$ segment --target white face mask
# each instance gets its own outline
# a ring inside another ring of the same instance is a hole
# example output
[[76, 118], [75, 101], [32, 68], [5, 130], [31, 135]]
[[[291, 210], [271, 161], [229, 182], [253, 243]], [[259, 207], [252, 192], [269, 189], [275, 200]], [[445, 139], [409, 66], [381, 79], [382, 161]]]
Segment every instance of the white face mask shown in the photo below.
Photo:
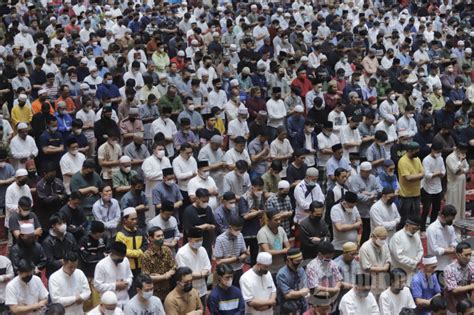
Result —
[[207, 172], [202, 172], [200, 176], [202, 177], [200, 178], [207, 179], [209, 175], [209, 171], [205, 171]]
[[159, 150], [154, 154], [159, 158], [163, 158], [165, 155], [165, 151], [163, 150]]
[[113, 315], [115, 314], [115, 310], [112, 310], [104, 309], [104, 313], [102, 314], [107, 315]]
[[235, 210], [236, 206], [236, 204], [234, 203], [229, 203], [227, 208], [230, 210]]
[[232, 283], [233, 279], [230, 279], [226, 281], [223, 281], [223, 285], [226, 287], [230, 288], [232, 285]]
[[146, 291], [148, 292], [143, 292], [142, 296], [145, 300], [149, 300], [153, 295], [153, 291]]
[[393, 93], [390, 97], [391, 100], [396, 100], [396, 95], [394, 94]]
[[386, 240], [376, 239], [375, 242], [379, 247], [383, 247], [386, 243]]
[[129, 167], [124, 167], [123, 170], [123, 172], [128, 174], [131, 170], [131, 166], [127, 166]]
[[59, 232], [64, 234], [66, 232], [67, 226], [64, 222], [63, 224], [61, 224], [58, 228], [58, 230]]
[[75, 156], [76, 155], [78, 154], [79, 150], [80, 149], [75, 149], [71, 151], [71, 154]]
[[208, 207], [208, 203], [206, 202], [207, 203], [202, 203], [201, 206], [202, 209], [206, 209]]
[[309, 128], [307, 129], [308, 133], [310, 133], [314, 132], [314, 128]]
[[438, 158], [442, 156], [442, 153], [435, 153], [435, 158]]
[[175, 184], [176, 182], [174, 179], [172, 180], [165, 181], [165, 184], [169, 186], [171, 186]]

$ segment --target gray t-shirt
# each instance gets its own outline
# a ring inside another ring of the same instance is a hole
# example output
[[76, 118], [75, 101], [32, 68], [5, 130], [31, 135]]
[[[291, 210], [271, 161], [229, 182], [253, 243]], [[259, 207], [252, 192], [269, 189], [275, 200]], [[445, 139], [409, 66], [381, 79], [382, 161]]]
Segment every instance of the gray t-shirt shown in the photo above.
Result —
[[[331, 208], [331, 219], [334, 225], [337, 223], [346, 224], [353, 224], [357, 222], [360, 218], [359, 211], [358, 213], [357, 207], [353, 207], [353, 212], [350, 214], [344, 210], [341, 204], [337, 204]], [[358, 231], [355, 229], [349, 231], [343, 232], [337, 231], [334, 227], [334, 238], [332, 242], [336, 250], [342, 250], [343, 243], [349, 242], [353, 242], [357, 244]]]
[[166, 314], [163, 307], [161, 300], [157, 297], [153, 296], [149, 299], [147, 304], [142, 303], [139, 299], [138, 293], [133, 298], [129, 300], [124, 309], [124, 313], [128, 315], [164, 315]]
[[[278, 230], [277, 234], [274, 234], [265, 224], [259, 231], [257, 235], [257, 240], [259, 245], [264, 243], [268, 244], [271, 250], [282, 250], [284, 247], [284, 243], [289, 241], [286, 233], [284, 229], [280, 226]], [[269, 269], [271, 273], [276, 273], [281, 267], [285, 265], [284, 259], [285, 255], [277, 255], [272, 257], [272, 264]]]

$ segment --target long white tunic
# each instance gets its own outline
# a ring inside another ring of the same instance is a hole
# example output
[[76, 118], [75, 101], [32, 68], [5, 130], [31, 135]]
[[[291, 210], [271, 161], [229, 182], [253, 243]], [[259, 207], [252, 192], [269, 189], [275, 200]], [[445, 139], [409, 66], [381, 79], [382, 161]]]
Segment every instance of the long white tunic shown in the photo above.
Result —
[[378, 226], [382, 226], [386, 228], [388, 234], [387, 243], [392, 238], [396, 231], [396, 228], [400, 221], [400, 217], [399, 213], [395, 204], [393, 203], [389, 206], [382, 201], [383, 200], [378, 200], [370, 209], [370, 216], [371, 230]]
[[[455, 151], [446, 158], [447, 180], [446, 203], [454, 206], [457, 210], [457, 214], [455, 220], [465, 219], [466, 191], [466, 174], [469, 170], [469, 165], [466, 159], [461, 161]], [[462, 168], [462, 173], [457, 173], [459, 168]]]
[[389, 288], [382, 292], [379, 300], [380, 308], [380, 315], [398, 315], [403, 308], [407, 308], [414, 309], [416, 308], [414, 301], [409, 288], [405, 287], [399, 294], [394, 294]]
[[77, 268], [71, 276], [64, 272], [63, 267], [55, 272], [50, 276], [48, 284], [52, 302], [62, 304], [65, 308], [67, 315], [83, 314], [83, 303], [76, 303], [76, 296], [80, 296], [85, 301], [91, 296], [91, 292], [87, 278], [83, 272]]
[[33, 200], [29, 186], [25, 184], [22, 187], [18, 186], [16, 182], [14, 182], [6, 189], [5, 200], [5, 205], [6, 209], [5, 214], [5, 227], [9, 228], [9, 219], [12, 213], [18, 212], [18, 203], [19, 199], [23, 196], [29, 197], [33, 202]]
[[38, 149], [34, 139], [28, 135], [24, 140], [17, 135], [12, 138], [10, 143], [11, 159], [11, 163], [15, 170], [22, 168], [25, 168], [25, 163], [21, 163], [20, 160], [29, 158], [32, 154], [35, 158], [38, 154]]
[[145, 177], [145, 193], [146, 197], [151, 198], [153, 188], [155, 187], [157, 183], [163, 179], [163, 174], [162, 170], [165, 168], [170, 168], [171, 164], [168, 158], [164, 157], [160, 159], [155, 156], [156, 155], [152, 155], [145, 159], [142, 165], [142, 169]]
[[[391, 256], [392, 268], [400, 268], [406, 271], [410, 280], [415, 270], [417, 265], [423, 257], [424, 252], [419, 233], [417, 233], [411, 237], [407, 234], [405, 228], [395, 233], [395, 234], [390, 241], [389, 246]], [[412, 281], [407, 281], [408, 284]]]
[[350, 291], [343, 296], [340, 302], [339, 306], [339, 310], [342, 315], [363, 315], [361, 314], [367, 315], [371, 314], [372, 315], [379, 315], [379, 308], [376, 300], [373, 294], [371, 293], [365, 298], [360, 298], [355, 294], [355, 289], [351, 289]]
[[[108, 291], [113, 291], [117, 295], [118, 303], [118, 307], [122, 307], [127, 303], [129, 299], [128, 290], [131, 287], [133, 278], [128, 259], [125, 257], [122, 263], [116, 265], [112, 260], [110, 256], [108, 256], [103, 259], [97, 263], [95, 270], [94, 277], [94, 286], [101, 295]], [[125, 289], [117, 291], [116, 288], [116, 281], [121, 280], [128, 282], [128, 287]]]
[[436, 255], [438, 262], [437, 270], [442, 271], [448, 265], [452, 262], [452, 255], [444, 255], [445, 251], [444, 249], [451, 246], [454, 247], [457, 245], [457, 241], [455, 231], [453, 226], [442, 226], [438, 218], [436, 221], [429, 225], [426, 231], [428, 243], [428, 255]]

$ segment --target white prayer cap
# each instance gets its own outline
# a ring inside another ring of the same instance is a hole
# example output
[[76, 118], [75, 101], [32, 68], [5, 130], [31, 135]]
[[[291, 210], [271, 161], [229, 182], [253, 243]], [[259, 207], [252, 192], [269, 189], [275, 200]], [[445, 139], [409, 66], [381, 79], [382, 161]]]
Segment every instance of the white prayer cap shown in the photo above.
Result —
[[272, 264], [272, 256], [270, 253], [266, 252], [260, 252], [257, 257], [256, 262], [267, 266]]
[[183, 50], [179, 50], [181, 51], [178, 51], [177, 56], [184, 57], [185, 57], [185, 52]]
[[56, 17], [52, 16], [51, 18], [50, 16], [50, 21], [56, 21]]
[[121, 158], [120, 156], [119, 162], [122, 163], [129, 163], [131, 162], [131, 158], [129, 156], [125, 155], [124, 154]]
[[191, 45], [195, 46], [193, 45], [199, 45], [199, 44], [198, 40], [194, 39], [191, 41]]
[[89, 70], [91, 71], [89, 72], [94, 72], [98, 70], [96, 66], [91, 66]]
[[438, 263], [437, 258], [436, 256], [426, 256], [428, 257], [423, 257], [422, 260], [422, 264], [425, 265], [431, 265], [436, 264]]
[[80, 85], [80, 89], [85, 90], [89, 90], [89, 85], [86, 83], [81, 83]]
[[277, 8], [277, 12], [283, 13], [282, 12], [284, 11], [283, 8], [279, 7], [281, 8]]
[[215, 32], [211, 35], [214, 37], [218, 37], [221, 35], [217, 32]]
[[123, 216], [127, 216], [131, 214], [136, 214], [136, 211], [134, 207], [127, 207], [129, 208], [125, 208], [123, 211]]
[[472, 53], [472, 49], [469, 47], [465, 49], [465, 53], [470, 54]]
[[32, 223], [22, 223], [24, 224], [20, 224], [20, 233], [26, 235], [35, 233], [34, 232], [34, 227]]
[[158, 74], [159, 80], [166, 79], [167, 77], [166, 73], [160, 73]]
[[61, 41], [55, 38], [51, 40], [51, 47], [53, 47], [57, 45], [61, 45], [62, 44]]
[[280, 180], [282, 181], [279, 181], [278, 185], [278, 189], [288, 189], [290, 188], [290, 184], [289, 182], [285, 180]]
[[17, 126], [17, 130], [28, 129], [28, 125], [26, 123], [22, 122], [20, 122]]
[[110, 305], [117, 304], [117, 297], [115, 293], [111, 291], [108, 291], [104, 293], [101, 298], [101, 303], [106, 305]]
[[87, 57], [83, 57], [80, 61], [80, 63], [84, 64], [88, 64], [88, 60]]
[[198, 69], [200, 76], [201, 74], [201, 77], [205, 76], [209, 76], [209, 72], [208, 71], [204, 69], [200, 69], [199, 71]]
[[373, 170], [372, 169], [372, 164], [369, 162], [366, 161], [360, 164], [360, 170], [367, 171]]
[[309, 61], [309, 58], [306, 56], [302, 56], [300, 59], [301, 62], [305, 62]]
[[460, 46], [464, 46], [464, 41], [461, 40], [457, 42], [457, 45]]
[[19, 100], [26, 101], [27, 97], [27, 95], [22, 93], [23, 94], [19, 94], [18, 98]]
[[238, 114], [247, 115], [248, 113], [248, 109], [242, 104], [241, 104], [238, 109]]
[[298, 113], [302, 113], [304, 112], [304, 108], [300, 105], [296, 105], [298, 106], [295, 106], [294, 111]]
[[399, 131], [399, 132], [398, 136], [401, 137], [408, 137], [409, 135], [409, 134], [408, 130], [402, 129], [404, 130]]
[[237, 46], [235, 44], [231, 44], [229, 48], [231, 50], [237, 50]]
[[46, 94], [49, 92], [45, 89], [41, 89], [38, 91], [38, 95], [45, 94]]
[[230, 81], [230, 86], [233, 87], [239, 86], [239, 83], [237, 79], [234, 79]]
[[19, 169], [15, 172], [15, 177], [27, 176], [28, 174], [27, 170], [23, 168]]

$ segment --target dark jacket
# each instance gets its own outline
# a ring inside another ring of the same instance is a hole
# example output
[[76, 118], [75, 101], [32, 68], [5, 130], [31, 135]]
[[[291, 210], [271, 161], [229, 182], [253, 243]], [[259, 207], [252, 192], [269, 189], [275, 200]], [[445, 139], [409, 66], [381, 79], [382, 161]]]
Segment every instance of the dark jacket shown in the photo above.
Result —
[[318, 244], [311, 241], [310, 237], [317, 237], [321, 239], [321, 241], [329, 241], [330, 237], [328, 226], [322, 218], [318, 220], [309, 216], [300, 222], [300, 231], [301, 229], [300, 240], [302, 245], [301, 248], [304, 259], [312, 259], [316, 257], [318, 253]]
[[[304, 129], [297, 133], [293, 140], [293, 147], [296, 148], [302, 148], [309, 149], [305, 147], [305, 142], [306, 144]], [[316, 132], [313, 131], [311, 135], [312, 142], [313, 146], [313, 149], [317, 151], [318, 149], [318, 145], [317, 136]]]
[[85, 274], [88, 278], [93, 278], [96, 265], [99, 261], [105, 258], [105, 254], [109, 249], [109, 243], [107, 238], [103, 237], [98, 240], [92, 238], [90, 234], [82, 238], [79, 244], [79, 252], [81, 263], [80, 262], [81, 269]]
[[39, 269], [45, 269], [47, 262], [47, 258], [44, 251], [43, 247], [39, 243], [35, 242], [32, 246], [28, 246], [21, 238], [16, 244], [12, 246], [9, 252], [9, 257], [12, 263], [16, 275], [18, 272], [18, 266], [21, 259], [29, 260]]
[[75, 253], [77, 250], [77, 244], [74, 237], [71, 233], [66, 233], [61, 240], [51, 229], [48, 235], [42, 243], [45, 254], [47, 258], [46, 273], [47, 277], [48, 277], [62, 266], [61, 260], [64, 256], [66, 252], [74, 251]]
[[65, 221], [67, 225], [67, 232], [72, 233], [75, 238], [77, 242], [84, 236], [84, 231], [87, 227], [87, 223], [86, 218], [83, 211], [81, 207], [76, 208], [78, 209], [73, 209], [67, 204], [61, 208], [59, 212], [61, 216]]

